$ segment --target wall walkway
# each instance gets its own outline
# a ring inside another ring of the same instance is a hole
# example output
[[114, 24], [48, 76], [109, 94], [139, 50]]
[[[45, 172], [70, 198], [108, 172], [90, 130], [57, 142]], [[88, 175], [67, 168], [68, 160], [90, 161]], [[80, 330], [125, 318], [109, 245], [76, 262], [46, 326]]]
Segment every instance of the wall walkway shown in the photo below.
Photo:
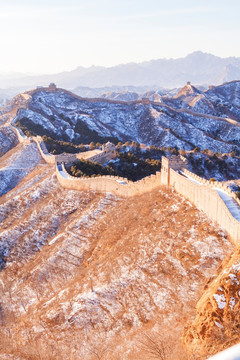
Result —
[[201, 184], [196, 181], [192, 181], [186, 177], [178, 173], [174, 170], [170, 168], [170, 185], [174, 187], [177, 191], [200, 209], [204, 211], [210, 218], [214, 220], [222, 227], [226, 230], [235, 244], [239, 244], [240, 240], [240, 223], [237, 218], [233, 217], [236, 216], [236, 212], [239, 213], [239, 207], [237, 203], [235, 203], [235, 213], [231, 213], [234, 199], [229, 195], [220, 189], [215, 190], [207, 184]]
[[118, 196], [123, 197], [129, 197], [151, 191], [156, 188], [160, 186], [161, 173], [157, 171], [156, 175], [152, 175], [136, 182], [129, 181], [128, 179], [115, 176], [104, 176], [84, 178], [84, 177], [79, 178], [71, 176], [66, 170], [63, 164], [56, 164], [56, 172], [59, 183], [65, 188], [73, 190], [91, 190], [103, 192], [110, 192]]

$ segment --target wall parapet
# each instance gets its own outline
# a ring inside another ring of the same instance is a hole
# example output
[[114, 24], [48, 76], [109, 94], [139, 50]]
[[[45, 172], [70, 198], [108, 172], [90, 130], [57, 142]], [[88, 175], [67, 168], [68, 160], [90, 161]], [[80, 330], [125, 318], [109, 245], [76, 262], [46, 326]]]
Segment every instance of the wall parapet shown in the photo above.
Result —
[[59, 164], [59, 162], [56, 166], [56, 172], [59, 183], [65, 188], [73, 190], [92, 190], [102, 192], [111, 192], [117, 196], [124, 197], [130, 197], [139, 194], [145, 193], [151, 191], [156, 188], [160, 186], [160, 179], [161, 175], [158, 171], [156, 175], [152, 175], [147, 178], [134, 182], [122, 177], [108, 175], [96, 177], [83, 177], [79, 178], [71, 176], [67, 171], [63, 163]]
[[240, 207], [240, 200], [237, 196], [228, 186], [221, 182], [217, 181], [210, 181], [199, 176], [193, 173], [186, 169], [183, 169], [182, 171], [185, 175], [190, 177], [197, 181], [198, 182], [208, 186], [212, 188], [218, 188], [224, 191], [225, 192], [235, 200]]
[[[212, 219], [215, 221], [226, 230], [232, 240], [236, 245], [240, 243], [240, 222], [233, 217], [226, 204], [219, 194], [211, 187], [204, 183], [200, 186], [196, 183], [192, 182], [186, 177], [183, 176], [176, 171], [170, 168], [170, 186], [174, 186], [175, 190], [186, 198], [196, 206], [203, 211]], [[194, 174], [188, 171], [188, 175], [194, 178]], [[197, 176], [195, 176], [195, 180], [199, 180]]]
[[18, 140], [20, 143], [29, 144], [31, 141], [31, 139], [24, 134], [23, 131], [14, 125], [19, 119], [21, 115], [21, 109], [23, 108], [19, 108], [16, 113], [15, 117], [10, 121], [10, 125], [12, 129], [17, 136]]

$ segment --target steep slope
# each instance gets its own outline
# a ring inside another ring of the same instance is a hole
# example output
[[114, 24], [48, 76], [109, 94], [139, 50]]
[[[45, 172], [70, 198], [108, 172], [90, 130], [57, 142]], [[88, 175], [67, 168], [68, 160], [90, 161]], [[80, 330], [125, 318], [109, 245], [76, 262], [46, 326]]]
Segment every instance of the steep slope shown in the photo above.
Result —
[[20, 94], [13, 98], [12, 101], [0, 109], [0, 181], [0, 196], [15, 187], [37, 164], [41, 162], [41, 157], [36, 145], [35, 143], [19, 144], [16, 129], [11, 124], [17, 115], [19, 108], [23, 108], [27, 106], [29, 99], [28, 95], [24, 94]]
[[226, 115], [238, 121], [239, 121], [240, 117], [240, 81], [233, 81], [229, 83], [228, 83], [215, 87], [211, 87], [206, 93], [207, 96], [214, 104], [218, 112]]
[[[25, 127], [40, 135], [44, 134], [60, 140], [69, 141], [76, 143], [83, 142], [91, 142], [94, 136], [98, 140], [98, 135], [102, 138], [116, 138], [122, 141], [132, 140], [149, 145], [166, 146], [176, 146], [180, 149], [184, 148], [188, 150], [197, 146], [202, 149], [207, 148], [213, 151], [230, 152], [238, 146], [240, 139], [240, 127], [235, 123], [217, 115], [209, 100], [202, 102], [201, 113], [197, 112], [191, 106], [186, 104], [183, 99], [164, 98], [164, 102], [153, 102], [149, 104], [139, 101], [135, 103], [122, 103], [117, 101], [90, 99], [82, 99], [62, 90], [54, 92], [39, 91], [32, 92], [32, 100], [26, 109], [21, 111], [20, 120]], [[208, 113], [211, 106], [211, 114]]]
[[115, 100], [126, 101], [133, 101], [138, 99], [139, 97], [138, 93], [126, 91], [121, 91], [123, 92], [108, 92], [102, 95], [101, 94], [101, 98], [105, 98]]
[[26, 145], [20, 144], [13, 148], [11, 152], [8, 152], [5, 156], [1, 158], [0, 169], [0, 196], [15, 187], [36, 165], [36, 164], [40, 163], [42, 159], [36, 144], [32, 143], [33, 144]]
[[148, 352], [142, 348], [140, 341], [144, 332], [154, 335], [169, 329], [172, 356], [179, 360], [184, 352], [178, 348], [180, 334], [186, 321], [192, 317], [201, 287], [232, 247], [221, 230], [180, 196], [168, 189], [162, 188], [151, 193], [124, 200], [112, 196], [88, 192], [69, 191], [60, 187], [54, 174], [54, 167], [44, 165], [31, 172], [22, 182], [0, 200], [2, 270], [0, 274], [1, 292], [1, 356], [8, 358], [16, 354], [22, 359], [37, 359], [41, 357], [59, 359], [71, 357], [75, 359], [92, 359], [103, 350], [105, 359], [120, 359], [124, 353], [125, 359], [146, 359]]
[[186, 327], [183, 339], [188, 348], [191, 352], [205, 356], [216, 353], [240, 341], [239, 330], [239, 324], [240, 320], [239, 316], [240, 294], [239, 290], [240, 268], [240, 250], [238, 247], [231, 257], [227, 258], [220, 267], [218, 271], [207, 284], [202, 296], [197, 305], [197, 315], [193, 322]]

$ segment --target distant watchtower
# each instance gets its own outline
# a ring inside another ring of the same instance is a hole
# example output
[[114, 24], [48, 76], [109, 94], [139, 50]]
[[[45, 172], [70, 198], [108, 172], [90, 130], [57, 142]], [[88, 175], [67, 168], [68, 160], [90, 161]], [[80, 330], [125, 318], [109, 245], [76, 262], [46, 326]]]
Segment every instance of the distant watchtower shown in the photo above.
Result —
[[143, 104], [147, 105], [151, 103], [150, 102], [149, 98], [144, 97], [143, 99], [142, 97], [142, 104]]
[[188, 163], [187, 159], [180, 155], [174, 155], [174, 156], [167, 157], [169, 158], [163, 156], [162, 158], [161, 173], [161, 184], [170, 185], [170, 168], [176, 171], [189, 168], [188, 167]]
[[57, 88], [55, 83], [50, 83], [48, 87], [48, 90], [51, 91], [56, 91]]
[[112, 143], [108, 141], [107, 143], [102, 145], [102, 150], [103, 152], [111, 154], [115, 156], [115, 145]]

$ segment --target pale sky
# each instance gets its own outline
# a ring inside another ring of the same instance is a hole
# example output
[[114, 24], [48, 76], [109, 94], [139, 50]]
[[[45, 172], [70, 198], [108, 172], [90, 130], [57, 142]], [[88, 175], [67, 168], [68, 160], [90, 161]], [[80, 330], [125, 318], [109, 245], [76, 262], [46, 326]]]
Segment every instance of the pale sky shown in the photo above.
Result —
[[79, 66], [87, 67], [92, 65], [113, 66], [121, 63], [138, 62], [161, 58], [174, 58], [183, 57], [192, 52], [199, 50], [223, 57], [234, 56], [240, 57], [240, 0], [204, 0], [198, 1], [188, 0], [55, 0], [0, 0], [0, 74], [12, 71], [30, 73], [54, 73], [71, 70]]

